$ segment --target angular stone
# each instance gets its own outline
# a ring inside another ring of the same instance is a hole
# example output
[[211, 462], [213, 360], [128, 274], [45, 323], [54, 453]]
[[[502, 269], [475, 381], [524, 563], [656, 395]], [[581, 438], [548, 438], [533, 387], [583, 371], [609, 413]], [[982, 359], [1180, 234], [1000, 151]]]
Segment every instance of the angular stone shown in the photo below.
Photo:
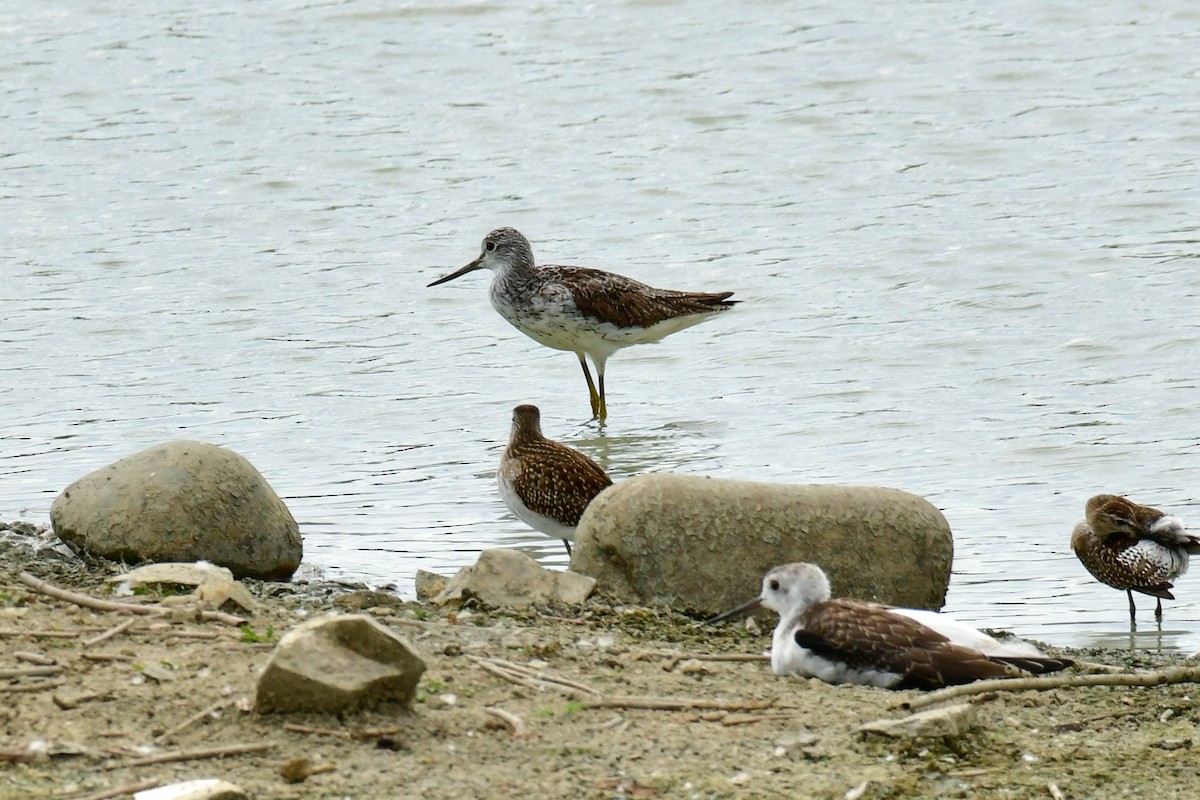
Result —
[[829, 575], [834, 597], [847, 596], [904, 606], [937, 609], [943, 605], [953, 556], [952, 534], [943, 515], [925, 499], [894, 489], [872, 487], [768, 484], [681, 475], [649, 474], [621, 481], [598, 496], [587, 508], [578, 527], [571, 569], [597, 579], [597, 589], [620, 599], [643, 604], [665, 604], [677, 610], [713, 614], [733, 607], [759, 594], [763, 574], [773, 566], [806, 560], [818, 564]]
[[424, 602], [430, 600], [443, 591], [447, 583], [447, 579], [443, 576], [419, 568], [415, 574], [415, 586], [416, 600]]
[[254, 709], [260, 713], [285, 712], [315, 712], [338, 713], [368, 709], [385, 704], [398, 704], [410, 708], [420, 675], [425, 671], [425, 663], [404, 639], [366, 615], [346, 615], [310, 620], [289, 631], [279, 642], [258, 680]]
[[860, 733], [872, 733], [890, 737], [908, 739], [954, 737], [966, 734], [979, 725], [975, 707], [968, 702], [921, 711], [899, 719], [881, 719], [863, 724], [858, 729]]
[[591, 592], [596, 583], [594, 579], [570, 571], [564, 572], [545, 569], [523, 554], [512, 550], [495, 549], [482, 551], [476, 563], [459, 571], [432, 601], [439, 604], [459, 601], [473, 596], [489, 606], [521, 608], [534, 604], [542, 605], [551, 602], [573, 605], [581, 604]]
[[120, 575], [106, 578], [108, 583], [127, 584], [131, 587], [158, 585], [196, 587], [192, 596], [168, 598], [169, 604], [178, 604], [182, 601], [197, 602], [201, 607], [218, 609], [228, 602], [248, 612], [253, 612], [256, 606], [254, 599], [245, 587], [234, 579], [230, 570], [204, 561], [190, 563], [172, 562], [151, 564], [131, 570]]
[[302, 543], [297, 524], [285, 505], [259, 472], [245, 458], [227, 449], [196, 441], [173, 441], [144, 450], [80, 478], [64, 490], [52, 504], [51, 519], [55, 533], [77, 552], [131, 563], [206, 560], [231, 569], [235, 576], [277, 580], [290, 578], [302, 559]]

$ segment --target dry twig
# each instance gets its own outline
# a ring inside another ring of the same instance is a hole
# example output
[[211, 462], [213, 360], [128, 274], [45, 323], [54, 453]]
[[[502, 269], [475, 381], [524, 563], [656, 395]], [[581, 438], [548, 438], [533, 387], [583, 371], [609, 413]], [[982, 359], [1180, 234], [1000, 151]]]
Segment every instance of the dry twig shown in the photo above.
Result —
[[57, 664], [56, 660], [42, 654], [28, 651], [15, 651], [11, 654], [16, 660], [43, 666], [53, 666]]
[[537, 690], [552, 688], [573, 696], [581, 694], [598, 697], [602, 694], [592, 687], [549, 673], [500, 659], [467, 656], [473, 661], [486, 670], [513, 683]]
[[100, 599], [58, 588], [22, 570], [17, 577], [21, 582], [35, 591], [79, 606], [96, 610], [126, 613], [144, 616], [161, 615], [164, 611], [153, 606], [122, 603]]
[[350, 739], [368, 739], [394, 735], [400, 732], [400, 728], [393, 726], [378, 728], [347, 730], [340, 730], [315, 727], [294, 723], [285, 723], [283, 729], [287, 731], [304, 734], [326, 736], [332, 736]]
[[233, 699], [224, 699], [217, 702], [189, 717], [176, 726], [154, 737], [154, 742], [161, 742], [169, 739], [191, 726], [205, 719], [220, 710], [232, 704]]
[[83, 643], [86, 648], [104, 641], [124, 632], [133, 626], [137, 622], [137, 618], [132, 618], [93, 637], [86, 639]]
[[766, 654], [674, 654], [663, 667], [666, 671], [673, 670], [679, 663], [690, 660], [716, 662], [769, 662], [770, 656]]
[[48, 638], [77, 638], [83, 631], [35, 631], [4, 629], [0, 629], [0, 638], [19, 637]]
[[0, 693], [24, 693], [40, 691], [47, 689], [56, 688], [66, 683], [63, 679], [54, 679], [39, 682], [12, 686], [0, 686]]
[[525, 738], [529, 736], [529, 732], [525, 722], [522, 718], [511, 712], [495, 707], [485, 707], [483, 711], [498, 718], [507, 724], [511, 730], [514, 738]]
[[[159, 616], [178, 615], [178, 610], [163, 607], [159, 605], [143, 605], [116, 602], [93, 597], [59, 588], [28, 573], [23, 571], [18, 574], [18, 579], [24, 584], [35, 591], [79, 606], [96, 610], [132, 614], [142, 616]], [[197, 620], [208, 621], [215, 621], [237, 626], [246, 625], [247, 619], [217, 611], [197, 610], [194, 615]]]
[[8, 669], [0, 670], [0, 680], [24, 677], [30, 677], [49, 676], [58, 674], [63, 671], [63, 667], [58, 665], [51, 666], [39, 666]]
[[88, 795], [77, 800], [110, 800], [113, 798], [134, 794], [138, 792], [158, 787], [163, 782], [158, 779], [151, 779], [132, 784], [128, 784], [98, 793]]
[[107, 763], [101, 768], [106, 770], [199, 760], [261, 752], [272, 749], [276, 746], [273, 742], [242, 744], [196, 750], [168, 752], [129, 761], [118, 761]]
[[987, 680], [941, 689], [916, 698], [910, 698], [893, 703], [892, 707], [913, 710], [940, 703], [952, 699], [986, 692], [1040, 690], [1074, 687], [1109, 686], [1133, 686], [1146, 687], [1166, 684], [1187, 683], [1200, 681], [1200, 668], [1178, 667], [1160, 671], [1116, 674], [1098, 674]]
[[691, 710], [752, 711], [770, 708], [775, 704], [773, 700], [759, 701], [728, 701], [688, 698], [663, 698], [643, 696], [613, 696], [582, 702], [583, 708], [626, 708], [631, 709], [676, 711]]

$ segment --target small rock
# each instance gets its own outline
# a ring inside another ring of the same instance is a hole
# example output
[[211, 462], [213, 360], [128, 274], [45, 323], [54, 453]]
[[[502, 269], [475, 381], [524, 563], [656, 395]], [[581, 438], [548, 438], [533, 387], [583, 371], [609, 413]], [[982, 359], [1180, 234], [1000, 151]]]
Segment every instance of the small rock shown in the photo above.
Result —
[[314, 619], [303, 623], [290, 631], [280, 640], [258, 680], [254, 709], [260, 713], [306, 711], [337, 713], [366, 709], [389, 703], [410, 707], [418, 680], [426, 665], [404, 639], [366, 615], [348, 615]]
[[863, 724], [857, 729], [861, 733], [873, 733], [895, 738], [916, 739], [960, 736], [967, 733], [979, 724], [974, 706], [968, 703], [962, 703], [919, 712], [900, 719], [883, 719]]
[[482, 551], [475, 564], [462, 569], [432, 601], [439, 604], [461, 601], [473, 596], [489, 606], [504, 607], [523, 607], [551, 602], [573, 605], [582, 603], [590, 593], [596, 580], [569, 571], [563, 572], [545, 569], [524, 554], [511, 550], [494, 549]]
[[704, 663], [696, 659], [688, 659], [681, 662], [678, 667], [678, 672], [682, 674], [701, 676], [708, 675], [711, 671]]
[[358, 612], [368, 610], [372, 608], [398, 608], [403, 606], [404, 602], [400, 597], [387, 592], [375, 590], [357, 590], [346, 593], [334, 599], [333, 606], [351, 612]]
[[195, 587], [193, 595], [182, 598], [169, 598], [176, 604], [183, 602], [195, 602], [206, 608], [218, 609], [228, 602], [251, 613], [257, 606], [252, 596], [244, 586], [233, 578], [232, 571], [203, 560], [191, 563], [173, 562], [151, 564], [131, 570], [121, 575], [106, 578], [107, 582], [136, 587], [158, 585]]
[[446, 586], [447, 578], [418, 568], [415, 575], [415, 584], [416, 600], [423, 602], [430, 600], [442, 592]]
[[201, 779], [166, 785], [138, 792], [133, 795], [134, 800], [246, 800], [247, 795], [241, 788], [231, 783], [218, 779]]
[[296, 757], [284, 762], [276, 771], [285, 782], [290, 784], [303, 782], [313, 775], [334, 771], [335, 765], [331, 763], [316, 765], [307, 757]]
[[197, 441], [171, 441], [139, 452], [77, 479], [56, 498], [50, 511], [54, 532], [77, 553], [134, 563], [206, 560], [230, 568], [235, 576], [286, 581], [299, 566], [302, 555], [302, 542], [296, 522], [278, 495], [248, 460], [228, 449]]

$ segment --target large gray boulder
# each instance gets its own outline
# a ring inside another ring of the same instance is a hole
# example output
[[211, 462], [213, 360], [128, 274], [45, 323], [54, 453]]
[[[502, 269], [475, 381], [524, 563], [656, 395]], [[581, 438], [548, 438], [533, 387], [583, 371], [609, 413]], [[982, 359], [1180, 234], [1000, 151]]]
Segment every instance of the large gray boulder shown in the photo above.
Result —
[[669, 605], [677, 610], [713, 614], [730, 608], [759, 594], [763, 574], [774, 565], [799, 561], [815, 562], [827, 572], [835, 596], [849, 596], [902, 606], [938, 609], [943, 605], [953, 558], [952, 534], [944, 517], [929, 501], [899, 490], [873, 487], [772, 484], [654, 473], [619, 482], [592, 501], [579, 521], [571, 570], [597, 578], [597, 590], [632, 602]]
[[285, 505], [259, 472], [246, 459], [230, 450], [197, 441], [173, 441], [146, 449], [82, 477], [64, 490], [51, 506], [51, 520], [55, 533], [78, 553], [135, 563], [207, 560], [230, 569], [235, 576], [278, 580], [289, 578], [302, 561], [302, 543], [297, 524]]
[[405, 640], [367, 615], [347, 615], [319, 618], [305, 622], [290, 631], [281, 639], [260, 676], [256, 687], [255, 710], [261, 713], [292, 712], [314, 712], [337, 713], [371, 709], [389, 703], [409, 708], [425, 664]]

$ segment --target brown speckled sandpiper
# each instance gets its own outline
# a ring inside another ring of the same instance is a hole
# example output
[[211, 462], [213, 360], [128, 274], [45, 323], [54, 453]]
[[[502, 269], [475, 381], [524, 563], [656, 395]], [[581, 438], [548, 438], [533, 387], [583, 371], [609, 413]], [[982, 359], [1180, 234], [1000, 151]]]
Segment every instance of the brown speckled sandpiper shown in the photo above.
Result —
[[1070, 660], [1046, 657], [1030, 644], [1018, 640], [1000, 641], [970, 626], [933, 611], [892, 607], [865, 601], [843, 598], [832, 599], [829, 581], [819, 566], [809, 563], [795, 563], [774, 567], [764, 577], [760, 596], [746, 604], [706, 621], [715, 622], [762, 605], [781, 614], [773, 635], [771, 662], [775, 674], [797, 674], [835, 684], [848, 683], [881, 687], [931, 689], [983, 679], [1015, 676], [1027, 672], [1038, 674], [1060, 670], [1073, 664]]
[[[492, 231], [483, 239], [480, 256], [462, 268], [427, 285], [436, 286], [478, 269], [491, 269], [495, 273], [490, 288], [490, 300], [495, 310], [517, 329], [546, 347], [575, 352], [587, 379], [593, 417], [602, 420], [607, 416], [605, 393], [605, 366], [607, 359], [622, 347], [657, 342], [670, 334], [696, 324], [738, 302], [728, 299], [733, 292], [700, 293], [657, 289], [624, 276], [595, 269], [573, 266], [535, 265], [530, 243], [520, 232], [507, 226]], [[594, 382], [585, 357], [590, 357], [596, 368], [598, 383]]]
[[539, 409], [532, 405], [519, 405], [514, 409], [509, 443], [501, 456], [497, 479], [502, 498], [513, 514], [538, 531], [562, 540], [570, 557], [576, 527], [585, 509], [595, 496], [613, 483], [601, 467], [580, 452], [544, 437], [541, 430]]
[[1161, 598], [1174, 599], [1172, 581], [1187, 570], [1190, 554], [1200, 552], [1200, 538], [1187, 531], [1179, 519], [1154, 508], [1134, 503], [1121, 496], [1102, 494], [1092, 497], [1086, 504], [1085, 518], [1078, 522], [1072, 533], [1071, 546], [1084, 567], [1103, 584], [1127, 592], [1131, 624], [1137, 624], [1133, 591], [1156, 597], [1155, 619], [1162, 622]]

